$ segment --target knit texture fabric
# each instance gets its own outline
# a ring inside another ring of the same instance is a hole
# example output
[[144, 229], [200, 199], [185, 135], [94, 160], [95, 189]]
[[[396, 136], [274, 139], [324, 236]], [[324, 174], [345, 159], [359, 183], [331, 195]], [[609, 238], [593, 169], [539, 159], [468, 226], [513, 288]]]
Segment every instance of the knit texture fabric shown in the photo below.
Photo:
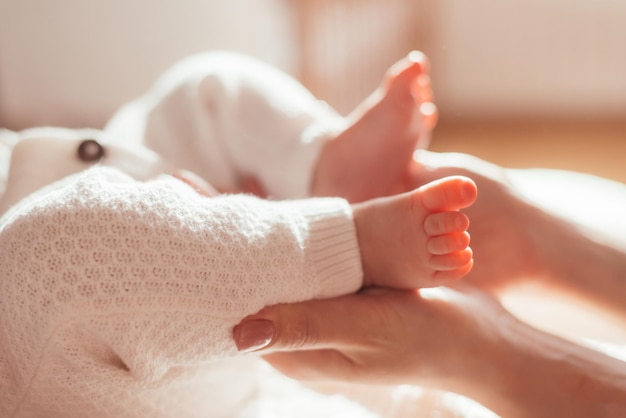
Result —
[[232, 328], [244, 317], [272, 304], [338, 295], [355, 291], [361, 286], [361, 267], [350, 207], [344, 200], [331, 198], [302, 201], [268, 201], [245, 195], [223, 195], [206, 199], [181, 181], [166, 176], [150, 182], [137, 182], [114, 168], [96, 167], [37, 192], [10, 209], [0, 222], [0, 417], [158, 417], [233, 416], [245, 400], [253, 398], [259, 384], [255, 370], [259, 359], [239, 355], [232, 339]]

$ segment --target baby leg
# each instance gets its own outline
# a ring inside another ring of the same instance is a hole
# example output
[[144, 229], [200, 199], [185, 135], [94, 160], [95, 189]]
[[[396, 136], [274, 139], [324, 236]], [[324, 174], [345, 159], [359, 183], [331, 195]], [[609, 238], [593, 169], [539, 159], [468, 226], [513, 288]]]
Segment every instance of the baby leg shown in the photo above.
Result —
[[391, 194], [398, 189], [407, 171], [414, 149], [427, 147], [431, 132], [436, 122], [436, 108], [432, 102], [432, 93], [426, 57], [421, 53], [414, 51], [389, 69], [380, 85], [348, 118], [348, 127], [335, 138], [327, 143], [321, 153], [315, 175], [312, 189], [313, 195], [338, 195], [355, 202]]
[[194, 172], [221, 190], [246, 191], [246, 182], [252, 178], [270, 195], [276, 198], [301, 198], [309, 195], [312, 174], [320, 149], [328, 138], [345, 128], [344, 118], [318, 99], [294, 78], [276, 68], [250, 57], [230, 52], [210, 52], [189, 57], [171, 67], [145, 95], [123, 107], [107, 126], [106, 130], [110, 136], [128, 142], [139, 142], [167, 159], [174, 166]]
[[471, 205], [477, 196], [476, 184], [468, 178], [457, 176], [434, 181], [412, 191], [388, 197], [384, 197], [353, 205], [354, 216], [364, 273], [364, 284], [400, 288], [411, 288], [439, 286], [461, 278], [470, 271], [473, 263], [473, 256], [469, 244], [470, 238], [468, 233], [469, 219], [459, 210]]

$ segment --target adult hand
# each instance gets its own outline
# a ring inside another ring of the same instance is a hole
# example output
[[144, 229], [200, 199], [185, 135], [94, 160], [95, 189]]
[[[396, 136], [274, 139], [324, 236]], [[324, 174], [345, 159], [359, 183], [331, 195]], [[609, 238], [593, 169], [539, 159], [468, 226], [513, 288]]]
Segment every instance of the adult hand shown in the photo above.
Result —
[[300, 380], [335, 380], [372, 385], [415, 384], [457, 393], [476, 400], [500, 415], [512, 418], [549, 417], [626, 417], [626, 363], [527, 326], [510, 315], [488, 294], [469, 289], [436, 288], [417, 291], [405, 291], [374, 289], [346, 297], [270, 307], [242, 321], [234, 330], [234, 336], [240, 350], [254, 349], [269, 353], [264, 357], [283, 373]]
[[333, 379], [372, 384], [415, 384], [449, 390], [460, 390], [464, 384], [479, 375], [484, 379], [489, 372], [488, 364], [497, 348], [495, 337], [508, 322], [516, 322], [491, 296], [476, 290], [464, 289], [439, 288], [416, 291], [405, 291], [382, 289], [369, 289], [358, 294], [327, 300], [317, 300], [295, 304], [269, 307], [243, 321], [234, 330], [235, 341], [241, 351], [263, 349], [269, 362], [285, 374], [301, 380]]

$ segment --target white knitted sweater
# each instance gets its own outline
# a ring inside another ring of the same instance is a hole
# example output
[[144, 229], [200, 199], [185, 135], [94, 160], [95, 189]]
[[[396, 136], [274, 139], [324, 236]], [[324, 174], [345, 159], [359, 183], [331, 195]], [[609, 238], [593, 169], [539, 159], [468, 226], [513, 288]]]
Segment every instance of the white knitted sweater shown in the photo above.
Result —
[[[26, 169], [16, 150], [6, 190], [10, 209], [0, 217], [0, 417], [193, 417], [368, 416], [362, 409], [334, 398], [320, 397], [274, 375], [255, 355], [239, 355], [232, 339], [232, 327], [245, 316], [271, 304], [339, 295], [357, 290], [361, 284], [361, 266], [349, 204], [341, 199], [267, 201], [243, 194], [205, 198], [180, 181], [165, 175], [145, 182], [136, 178], [149, 177], [166, 163], [198, 171], [211, 181], [215, 166], [203, 171], [196, 135], [177, 135], [194, 125], [204, 125], [209, 117], [222, 128], [232, 122], [209, 113], [199, 113], [191, 122], [176, 113], [154, 118], [171, 93], [144, 114], [135, 114], [135, 122], [168, 123], [171, 135], [157, 140], [143, 133], [131, 138], [133, 148], [147, 142], [161, 155], [157, 160], [127, 150], [127, 143], [108, 143], [109, 154], [100, 165], [69, 176], [66, 171], [78, 171], [74, 156], [76, 137], [66, 142], [51, 136], [30, 144], [25, 140], [20, 152], [31, 157]], [[295, 176], [297, 182], [282, 179], [275, 164], [281, 146], [292, 150], [285, 167], [299, 167], [308, 171], [315, 160], [309, 141], [278, 135], [266, 145], [273, 148], [254, 170], [268, 173], [263, 183], [276, 194], [306, 194], [308, 174]], [[283, 124], [309, 127], [318, 115], [304, 111], [305, 118], [287, 117]], [[243, 160], [226, 165], [218, 180], [235, 179]], [[225, 147], [219, 135], [207, 136], [207, 149]], [[174, 158], [164, 151], [175, 138], [181, 150]], [[229, 98], [231, 109], [238, 110], [237, 102], [250, 97], [244, 94]], [[40, 189], [43, 174], [56, 182]], [[133, 173], [133, 179], [118, 169], [105, 166], [119, 167]], [[309, 410], [297, 400], [316, 406]], [[273, 136], [275, 131], [261, 137], [261, 141]], [[310, 152], [297, 152], [302, 146]], [[282, 130], [292, 136], [293, 129]]]
[[[250, 196], [235, 195], [204, 198], [177, 179], [162, 179], [141, 184], [111, 169], [94, 168], [21, 202], [5, 215], [0, 226], [1, 325], [0, 356], [0, 416], [154, 417], [215, 416], [230, 416], [232, 406], [241, 407], [241, 396], [251, 396], [252, 382], [240, 374], [254, 375], [251, 369], [218, 365], [219, 377], [212, 376], [212, 364], [219, 359], [237, 355], [232, 338], [232, 327], [245, 316], [269, 304], [335, 295], [356, 290], [360, 285], [360, 268], [348, 206], [338, 199], [317, 199], [313, 201], [268, 202]], [[237, 398], [232, 402], [222, 399], [221, 390]]]

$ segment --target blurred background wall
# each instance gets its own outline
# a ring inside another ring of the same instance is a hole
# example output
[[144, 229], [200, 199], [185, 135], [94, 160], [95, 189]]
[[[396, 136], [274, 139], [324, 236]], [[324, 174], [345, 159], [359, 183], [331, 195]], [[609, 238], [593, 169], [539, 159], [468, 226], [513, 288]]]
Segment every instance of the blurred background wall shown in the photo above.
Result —
[[345, 114], [375, 87], [386, 68], [413, 48], [425, 51], [431, 59], [433, 83], [442, 118], [434, 136], [433, 149], [466, 151], [508, 166], [545, 166], [586, 171], [625, 181], [626, 129], [626, 1], [615, 0], [337, 0], [0, 0], [0, 126], [16, 130], [36, 125], [101, 126], [119, 105], [145, 91], [156, 76], [175, 60], [192, 53], [210, 49], [230, 49], [248, 53], [282, 68], [304, 82], [313, 92]]
[[128, 100], [144, 92], [161, 72], [175, 61], [187, 55], [201, 51], [220, 48], [246, 52], [290, 70], [294, 45], [291, 36], [293, 29], [286, 27], [293, 22], [284, 15], [286, 11], [285, 2], [276, 0], [0, 0], [0, 124], [16, 129], [34, 125], [48, 124], [101, 126], [115, 109]]
[[432, 42], [428, 45], [438, 79], [440, 105], [452, 116], [463, 117], [567, 117], [598, 118], [626, 117], [626, 2], [619, 0], [474, 0], [470, 2], [459, 0], [439, 0], [435, 12]]

